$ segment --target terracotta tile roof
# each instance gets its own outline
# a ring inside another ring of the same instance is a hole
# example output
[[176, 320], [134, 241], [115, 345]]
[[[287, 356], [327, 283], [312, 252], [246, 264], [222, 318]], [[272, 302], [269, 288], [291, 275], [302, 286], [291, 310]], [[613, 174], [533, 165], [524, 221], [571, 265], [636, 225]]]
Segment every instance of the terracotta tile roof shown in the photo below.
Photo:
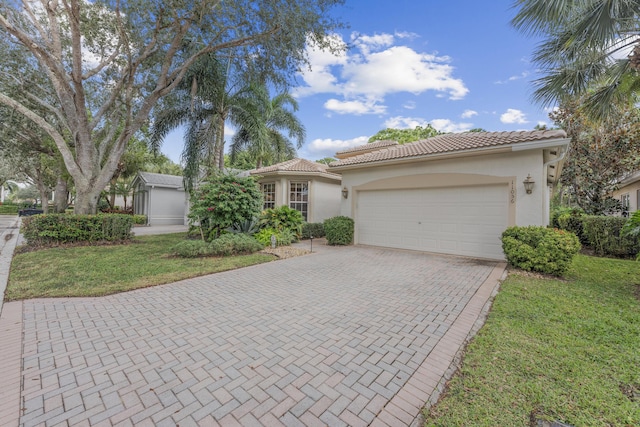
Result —
[[269, 166], [264, 167], [250, 171], [250, 175], [260, 175], [271, 174], [281, 172], [299, 172], [311, 174], [319, 174], [340, 177], [340, 175], [328, 171], [328, 165], [310, 161], [305, 159], [296, 158], [290, 160]]
[[146, 172], [139, 172], [139, 175], [146, 185], [161, 187], [174, 188], [183, 188], [183, 176], [178, 176], [162, 174]]
[[390, 140], [381, 140], [344, 150], [336, 152], [335, 157], [342, 158], [349, 157], [363, 153], [368, 152], [387, 147], [399, 145], [398, 142]]
[[483, 132], [471, 132], [443, 134], [426, 139], [402, 145], [397, 145], [347, 158], [331, 163], [330, 168], [359, 164], [373, 163], [383, 161], [457, 152], [529, 142], [550, 140], [566, 138], [566, 133], [562, 130], [547, 130], [544, 131]]

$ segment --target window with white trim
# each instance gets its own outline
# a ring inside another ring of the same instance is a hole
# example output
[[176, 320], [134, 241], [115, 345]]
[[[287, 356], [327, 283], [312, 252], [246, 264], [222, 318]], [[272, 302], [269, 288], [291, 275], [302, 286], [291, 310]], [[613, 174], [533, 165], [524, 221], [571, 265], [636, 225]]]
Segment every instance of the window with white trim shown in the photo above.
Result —
[[308, 216], [308, 198], [309, 186], [308, 182], [290, 182], [289, 207], [296, 210], [300, 211], [305, 221], [307, 220]]
[[264, 201], [263, 209], [275, 208], [275, 196], [276, 194], [275, 183], [265, 183], [261, 184]]
[[629, 211], [630, 205], [630, 193], [626, 193], [621, 195], [621, 199], [622, 211], [624, 216], [627, 216]]

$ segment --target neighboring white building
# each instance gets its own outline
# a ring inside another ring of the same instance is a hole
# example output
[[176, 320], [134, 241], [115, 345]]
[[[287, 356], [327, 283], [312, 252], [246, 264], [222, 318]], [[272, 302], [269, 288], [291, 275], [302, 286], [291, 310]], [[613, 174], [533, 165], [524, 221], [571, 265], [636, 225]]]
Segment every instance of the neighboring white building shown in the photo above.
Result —
[[[508, 226], [547, 225], [549, 221], [549, 209], [552, 187], [560, 176], [564, 155], [569, 142], [564, 131], [551, 131], [509, 132], [473, 132], [441, 135], [417, 142], [401, 145], [391, 141], [382, 141], [337, 153], [338, 161], [331, 164], [329, 171], [342, 174], [342, 184], [348, 193], [348, 198], [342, 199], [341, 214], [353, 218], [355, 222], [354, 243], [468, 256], [491, 259], [504, 259], [500, 238], [502, 233]], [[525, 181], [533, 182], [530, 194], [525, 190]]]
[[334, 217], [340, 214], [341, 195], [341, 178], [339, 174], [328, 172], [326, 165], [298, 158], [250, 171], [250, 175], [257, 177], [264, 197], [264, 209], [286, 205], [301, 212], [306, 222], [313, 223], [319, 223], [329, 218]]
[[134, 214], [146, 215], [148, 225], [187, 225], [186, 218], [186, 213], [188, 210], [188, 193], [186, 193], [183, 184], [183, 177], [145, 172], [140, 172], [133, 181], [133, 202]]

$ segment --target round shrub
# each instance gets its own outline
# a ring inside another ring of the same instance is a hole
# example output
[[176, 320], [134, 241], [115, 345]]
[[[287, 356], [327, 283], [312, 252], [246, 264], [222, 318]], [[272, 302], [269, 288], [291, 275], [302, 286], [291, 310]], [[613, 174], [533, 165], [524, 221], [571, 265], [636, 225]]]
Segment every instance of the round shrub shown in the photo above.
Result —
[[502, 234], [502, 247], [508, 262], [514, 266], [529, 271], [535, 271], [559, 276], [563, 274], [570, 266], [574, 256], [578, 253], [581, 247], [579, 240], [576, 235], [567, 231], [537, 226], [519, 227], [508, 227]]
[[176, 256], [188, 258], [192, 258], [206, 256], [210, 255], [209, 247], [207, 243], [201, 240], [186, 240], [177, 244], [171, 248], [171, 253]]
[[353, 242], [354, 230], [354, 220], [345, 216], [338, 216], [325, 220], [323, 225], [328, 245], [348, 245]]

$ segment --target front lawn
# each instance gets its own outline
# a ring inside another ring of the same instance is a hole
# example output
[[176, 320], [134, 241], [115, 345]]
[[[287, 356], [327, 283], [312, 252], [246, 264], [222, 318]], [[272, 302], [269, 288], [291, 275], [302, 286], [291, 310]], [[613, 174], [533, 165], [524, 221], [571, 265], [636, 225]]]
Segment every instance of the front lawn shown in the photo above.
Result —
[[427, 426], [537, 426], [537, 419], [557, 420], [573, 426], [639, 426], [640, 419], [640, 262], [590, 257], [578, 255], [564, 280], [537, 277], [515, 272], [510, 274], [502, 285], [486, 324], [468, 347], [460, 370], [451, 381], [447, 392], [438, 404], [427, 413]]
[[16, 254], [12, 262], [9, 283], [5, 296], [6, 301], [40, 297], [76, 297], [99, 296], [141, 288], [271, 261], [276, 258], [271, 255], [258, 253], [250, 255], [219, 258], [199, 258], [191, 259], [171, 257], [169, 249], [174, 245], [184, 239], [184, 233], [177, 234], [146, 236], [136, 237], [132, 243], [124, 245], [53, 248]]

